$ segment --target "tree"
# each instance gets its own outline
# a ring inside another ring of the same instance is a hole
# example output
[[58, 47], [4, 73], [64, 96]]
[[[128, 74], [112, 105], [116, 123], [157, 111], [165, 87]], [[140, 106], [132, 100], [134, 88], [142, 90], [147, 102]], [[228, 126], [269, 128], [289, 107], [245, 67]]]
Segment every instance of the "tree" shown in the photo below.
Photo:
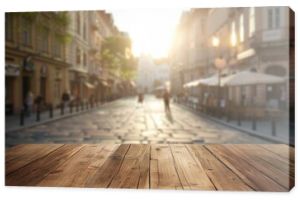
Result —
[[104, 40], [102, 44], [101, 53], [101, 58], [103, 66], [109, 70], [110, 72], [124, 80], [130, 80], [134, 78], [136, 73], [136, 70], [137, 62], [133, 55], [132, 56], [131, 45], [131, 41], [129, 37], [122, 34], [117, 35], [109, 37]]

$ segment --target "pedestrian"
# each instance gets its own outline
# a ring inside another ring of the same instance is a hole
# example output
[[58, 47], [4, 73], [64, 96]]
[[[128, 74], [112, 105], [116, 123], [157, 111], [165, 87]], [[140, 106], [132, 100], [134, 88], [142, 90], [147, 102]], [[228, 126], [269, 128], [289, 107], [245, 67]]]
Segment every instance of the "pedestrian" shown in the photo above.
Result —
[[163, 95], [164, 104], [165, 106], [165, 110], [166, 112], [170, 112], [170, 95], [168, 90], [166, 88]]
[[70, 94], [69, 96], [68, 92], [65, 91], [62, 96], [62, 102], [64, 107], [67, 107], [68, 103], [70, 100]]
[[26, 97], [25, 102], [25, 108], [27, 116], [30, 116], [32, 111], [33, 103], [33, 93], [30, 91], [29, 91]]
[[40, 110], [42, 105], [43, 99], [43, 97], [41, 95], [37, 95], [37, 96], [34, 101], [34, 102], [36, 106], [36, 111]]
[[144, 94], [140, 93], [138, 95], [138, 103], [141, 103], [142, 105], [143, 101], [143, 95]]

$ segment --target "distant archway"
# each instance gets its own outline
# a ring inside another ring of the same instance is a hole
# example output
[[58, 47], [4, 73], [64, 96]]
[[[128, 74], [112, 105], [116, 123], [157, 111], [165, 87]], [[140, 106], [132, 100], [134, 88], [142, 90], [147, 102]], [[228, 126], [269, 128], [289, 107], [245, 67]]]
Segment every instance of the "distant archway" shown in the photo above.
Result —
[[287, 75], [287, 71], [286, 68], [282, 67], [284, 66], [276, 65], [271, 65], [273, 66], [268, 66], [265, 71], [266, 75], [267, 74], [278, 76], [283, 77]]

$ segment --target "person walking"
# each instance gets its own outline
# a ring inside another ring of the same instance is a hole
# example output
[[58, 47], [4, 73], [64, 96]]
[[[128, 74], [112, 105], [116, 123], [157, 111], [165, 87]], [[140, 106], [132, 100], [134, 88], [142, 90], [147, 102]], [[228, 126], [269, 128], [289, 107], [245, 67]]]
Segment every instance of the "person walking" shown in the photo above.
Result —
[[65, 91], [62, 96], [62, 99], [63, 107], [67, 107], [68, 103], [70, 100], [70, 95]]
[[34, 104], [35, 102], [36, 108], [35, 110], [38, 111], [36, 112], [41, 111], [41, 109], [43, 101], [43, 97], [40, 95], [38, 95], [35, 99]]
[[143, 103], [143, 99], [144, 99], [143, 93], [139, 93], [138, 96], [138, 102], [142, 104]]
[[169, 113], [170, 111], [170, 95], [167, 89], [164, 91], [163, 98], [165, 107], [165, 111]]
[[30, 116], [31, 115], [34, 101], [33, 98], [33, 93], [30, 91], [29, 91], [26, 97], [25, 102], [25, 109], [27, 116]]

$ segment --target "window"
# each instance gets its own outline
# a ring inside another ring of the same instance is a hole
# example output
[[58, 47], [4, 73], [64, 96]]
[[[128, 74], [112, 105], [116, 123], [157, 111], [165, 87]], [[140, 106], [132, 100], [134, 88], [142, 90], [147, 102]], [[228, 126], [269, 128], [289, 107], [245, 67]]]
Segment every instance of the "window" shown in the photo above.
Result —
[[12, 40], [13, 38], [13, 18], [11, 14], [7, 13], [5, 15], [5, 39], [8, 40]]
[[268, 9], [268, 29], [272, 29], [273, 27], [273, 9]]
[[23, 45], [27, 46], [31, 46], [32, 44], [32, 26], [30, 21], [25, 18], [22, 18], [21, 33], [21, 41]]
[[86, 27], [86, 23], [84, 21], [83, 26], [83, 37], [85, 40], [87, 35], [86, 30], [87, 32]]
[[280, 8], [272, 8], [268, 9], [268, 29], [275, 29], [280, 27]]
[[61, 43], [58, 41], [57, 37], [60, 37], [58, 36], [57, 35], [55, 39], [54, 37], [53, 46], [53, 50], [52, 48], [53, 54], [55, 57], [61, 57], [62, 49]]
[[240, 42], [244, 42], [244, 16], [242, 13], [240, 16], [239, 31], [239, 36]]
[[252, 37], [254, 35], [255, 29], [255, 8], [253, 7], [252, 6], [249, 10], [249, 37]]
[[236, 28], [234, 20], [231, 24], [231, 45], [234, 46], [237, 44]]
[[81, 23], [80, 14], [78, 11], [76, 14], [76, 31], [79, 35], [80, 33], [80, 27]]
[[280, 8], [275, 8], [275, 28], [279, 28], [280, 26]]
[[49, 45], [49, 30], [45, 28], [41, 30], [38, 35], [38, 51], [46, 53], [48, 53]]
[[80, 65], [81, 63], [81, 52], [79, 48], [77, 48], [76, 51], [76, 64]]

